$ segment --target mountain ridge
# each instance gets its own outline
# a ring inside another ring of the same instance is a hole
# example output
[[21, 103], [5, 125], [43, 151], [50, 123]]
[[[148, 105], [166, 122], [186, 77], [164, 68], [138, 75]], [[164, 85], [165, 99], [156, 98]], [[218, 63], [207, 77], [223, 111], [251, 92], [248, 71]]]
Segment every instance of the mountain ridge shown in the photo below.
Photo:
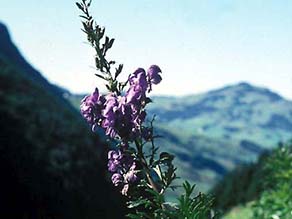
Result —
[[[287, 100], [269, 89], [255, 86], [245, 82], [241, 82], [236, 84], [230, 85], [203, 93], [196, 95], [191, 95], [180, 97], [169, 97], [157, 96], [153, 97], [153, 104], [149, 105], [148, 116], [156, 115], [156, 121], [155, 126], [164, 133], [171, 133], [171, 139], [179, 139], [174, 145], [168, 138], [167, 134], [165, 139], [158, 142], [162, 145], [168, 145], [167, 149], [178, 155], [177, 160], [177, 165], [185, 170], [181, 173], [184, 178], [190, 179], [200, 187], [207, 190], [211, 187], [213, 183], [219, 179], [227, 172], [233, 169], [236, 165], [256, 161], [257, 157], [265, 151], [273, 148], [279, 142], [288, 140], [292, 135], [292, 101]], [[193, 161], [198, 159], [198, 155], [200, 160], [206, 161], [203, 171], [201, 164]], [[182, 150], [185, 156], [180, 156]]]
[[[149, 105], [148, 112], [149, 119], [153, 114], [157, 115], [155, 124], [156, 132], [165, 136], [165, 139], [159, 139], [157, 145], [163, 145], [162, 149], [173, 153], [177, 155], [176, 164], [178, 165], [179, 175], [186, 179], [198, 184], [201, 190], [208, 190], [219, 178], [239, 164], [254, 161], [263, 151], [271, 149], [279, 141], [283, 141], [291, 137], [292, 117], [292, 102], [285, 99], [276, 93], [268, 89], [260, 87], [254, 86], [246, 82], [240, 82], [233, 85], [229, 85], [203, 93], [196, 95], [189, 95], [180, 97], [166, 96], [152, 96], [153, 103]], [[77, 95], [71, 94], [68, 90], [52, 85], [48, 85], [47, 80], [42, 77], [36, 76], [29, 76], [31, 80], [38, 83], [46, 89], [52, 92], [66, 104], [68, 99], [78, 110], [83, 95]], [[16, 67], [20, 69], [24, 72], [28, 69], [38, 72], [24, 60], [26, 62], [21, 61], [20, 53], [17, 49], [12, 55], [6, 52], [4, 54], [7, 59], [16, 60]], [[11, 41], [7, 33], [7, 29], [2, 27], [0, 30], [0, 37], [6, 38], [7, 42]]]
[[1, 23], [0, 28], [0, 117], [0, 158], [1, 182], [0, 195], [0, 218], [42, 218], [46, 219], [55, 218], [124, 218], [126, 211], [123, 199], [119, 193], [107, 179], [106, 155], [107, 146], [97, 134], [93, 134], [80, 114], [63, 96], [64, 90], [50, 83], [26, 61], [17, 48], [10, 39], [7, 28]]
[[[292, 135], [292, 101], [286, 99], [275, 92], [264, 87], [258, 87], [246, 82], [240, 82], [235, 84], [229, 85], [203, 93], [183, 96], [152, 96], [153, 103], [149, 105], [147, 111], [149, 120], [156, 114], [155, 130], [158, 134], [164, 137], [164, 139], [158, 139], [157, 145], [163, 145], [163, 150], [167, 150], [176, 155], [176, 164], [178, 167], [179, 174], [182, 178], [190, 180], [198, 185], [200, 189], [206, 191], [224, 175], [238, 165], [256, 161], [259, 155], [273, 148], [278, 142], [288, 140]], [[69, 96], [70, 101], [78, 108], [83, 95]]]
[[50, 90], [54, 93], [59, 96], [62, 96], [62, 90], [57, 86], [53, 84], [50, 84], [48, 81], [40, 72], [27, 62], [25, 58], [24, 58], [19, 50], [12, 41], [9, 31], [6, 25], [0, 21], [0, 49], [1, 51], [0, 56], [4, 59], [9, 60], [9, 62], [13, 63], [14, 67], [19, 69], [20, 70], [31, 80], [32, 80], [36, 81], [49, 90]]
[[[162, 149], [170, 152], [176, 155], [175, 161], [178, 168], [178, 175], [183, 179], [187, 179], [196, 184], [201, 191], [207, 191], [221, 178], [228, 172], [239, 165], [256, 161], [259, 156], [266, 151], [271, 149], [280, 141], [284, 141], [292, 137], [292, 101], [288, 100], [271, 90], [263, 87], [258, 87], [246, 82], [240, 82], [235, 84], [225, 86], [205, 93], [183, 96], [152, 96], [153, 103], [149, 104], [147, 111], [149, 121], [156, 114], [154, 126], [157, 134], [164, 137], [157, 140], [157, 145], [162, 145]], [[80, 102], [84, 95], [71, 95], [68, 98], [78, 110]]]

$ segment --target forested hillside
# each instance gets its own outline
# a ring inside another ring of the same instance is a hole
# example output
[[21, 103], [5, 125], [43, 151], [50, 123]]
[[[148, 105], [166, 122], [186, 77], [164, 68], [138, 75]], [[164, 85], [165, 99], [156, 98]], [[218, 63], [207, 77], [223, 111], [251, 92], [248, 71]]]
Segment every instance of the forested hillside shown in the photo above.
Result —
[[239, 167], [229, 174], [225, 176], [223, 180], [217, 184], [211, 193], [215, 195], [215, 206], [220, 212], [228, 214], [223, 218], [230, 219], [240, 218], [251, 219], [259, 219], [282, 218], [287, 219], [291, 218], [292, 208], [292, 155], [292, 140], [284, 144], [279, 144], [278, 148], [266, 154], [261, 156], [258, 162], [244, 166]]
[[0, 135], [0, 166], [1, 172], [0, 205], [0, 218], [7, 218], [122, 218], [125, 212], [120, 195], [106, 179], [106, 146], [97, 135], [92, 133], [81, 117], [78, 111], [62, 97], [63, 91], [47, 82], [37, 71], [28, 64], [11, 41], [7, 29], [1, 23], [0, 28], [0, 123], [1, 130]]

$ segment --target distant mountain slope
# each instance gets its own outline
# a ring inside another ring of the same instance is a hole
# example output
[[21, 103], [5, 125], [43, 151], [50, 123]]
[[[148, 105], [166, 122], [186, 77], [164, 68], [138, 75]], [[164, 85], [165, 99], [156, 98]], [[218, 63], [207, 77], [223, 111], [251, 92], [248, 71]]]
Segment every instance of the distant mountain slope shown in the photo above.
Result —
[[287, 139], [291, 135], [292, 125], [292, 102], [285, 99], [267, 89], [252, 86], [246, 83], [239, 84], [212, 91], [202, 95], [177, 98], [171, 98], [157, 97], [153, 99], [155, 103], [151, 107], [150, 112], [157, 115], [158, 121], [163, 123], [167, 126], [172, 126], [186, 131], [185, 134], [191, 136], [196, 134], [205, 136], [230, 140], [240, 140], [245, 139], [255, 143], [265, 145], [266, 148], [272, 147], [278, 141]]
[[[165, 137], [158, 140], [158, 145], [161, 145], [163, 149], [172, 152], [176, 155], [176, 163], [178, 167], [178, 173], [181, 178], [190, 180], [194, 183], [198, 184], [200, 190], [206, 191], [212, 187], [220, 178], [239, 164], [255, 161], [264, 151], [273, 148], [279, 141], [283, 142], [292, 137], [292, 102], [283, 98], [269, 89], [257, 87], [247, 83], [239, 83], [198, 95], [193, 95], [181, 97], [165, 96], [157, 96], [153, 97], [153, 103], [149, 105], [148, 112], [148, 118], [156, 114], [156, 123], [155, 121], [156, 132]], [[84, 95], [72, 95], [68, 97], [75, 107], [79, 108], [80, 101]]]
[[[149, 115], [155, 114], [157, 119], [156, 125], [159, 129], [158, 132], [162, 130], [166, 138], [160, 142], [170, 150], [177, 154], [177, 163], [182, 169], [182, 176], [198, 183], [203, 190], [208, 189], [224, 174], [232, 169], [238, 164], [253, 161], [265, 150], [273, 148], [280, 141], [285, 141], [292, 137], [292, 102], [284, 99], [277, 94], [267, 89], [253, 86], [247, 83], [239, 83], [202, 94], [182, 97], [153, 97], [154, 102], [149, 108]], [[177, 139], [177, 142], [173, 143], [173, 139]]]
[[106, 169], [105, 146], [97, 135], [92, 133], [77, 111], [62, 96], [63, 91], [50, 83], [38, 72], [27, 63], [12, 43], [4, 25], [0, 23], [0, 125], [1, 129], [0, 136], [0, 161], [1, 177], [0, 200], [0, 218], [76, 218], [123, 218], [124, 212], [120, 195], [115, 190], [112, 185], [105, 180]]

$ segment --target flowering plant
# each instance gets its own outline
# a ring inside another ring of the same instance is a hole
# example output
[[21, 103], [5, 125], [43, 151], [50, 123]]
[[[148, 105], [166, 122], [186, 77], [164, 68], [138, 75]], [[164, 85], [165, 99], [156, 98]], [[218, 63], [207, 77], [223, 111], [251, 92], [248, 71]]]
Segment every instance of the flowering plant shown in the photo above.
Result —
[[81, 19], [82, 17], [83, 30], [86, 34], [89, 42], [95, 51], [95, 64], [97, 72], [96, 76], [104, 80], [108, 93], [102, 95], [97, 88], [89, 95], [84, 98], [81, 103], [81, 113], [90, 125], [94, 132], [98, 127], [104, 130], [106, 135], [116, 144], [113, 149], [108, 152], [108, 170], [111, 174], [111, 182], [120, 190], [122, 194], [128, 198], [128, 207], [133, 209], [132, 213], [127, 215], [130, 218], [187, 218], [191, 219], [196, 218], [212, 218], [210, 213], [212, 200], [211, 198], [200, 193], [197, 197], [192, 197], [194, 187], [186, 181], [183, 185], [185, 192], [179, 199], [178, 204], [172, 204], [165, 202], [165, 193], [168, 188], [175, 189], [172, 185], [173, 180], [177, 178], [175, 173], [176, 169], [173, 164], [174, 156], [166, 152], [160, 152], [158, 147], [155, 144], [155, 139], [160, 136], [154, 135], [153, 126], [154, 118], [146, 124], [146, 106], [152, 102], [148, 94], [152, 91], [153, 87], [161, 82], [162, 78], [162, 72], [159, 66], [153, 65], [146, 70], [139, 68], [131, 74], [125, 82], [118, 81], [118, 77], [121, 73], [123, 68], [122, 64], [116, 65], [116, 62], [108, 59], [106, 55], [109, 49], [113, 46], [114, 40], [105, 35], [105, 28], [101, 27], [95, 23], [89, 12], [91, 1], [82, 0], [80, 3], [76, 3], [78, 7], [82, 12]]

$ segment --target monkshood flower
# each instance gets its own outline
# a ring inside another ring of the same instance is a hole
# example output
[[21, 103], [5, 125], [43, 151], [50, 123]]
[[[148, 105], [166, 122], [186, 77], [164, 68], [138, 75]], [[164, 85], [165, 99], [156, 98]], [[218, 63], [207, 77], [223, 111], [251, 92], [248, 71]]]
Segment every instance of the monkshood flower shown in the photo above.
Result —
[[81, 102], [81, 107], [80, 105], [81, 112], [83, 116], [87, 121], [91, 126], [92, 124], [92, 128], [94, 131], [95, 126], [99, 124], [100, 120], [102, 119], [101, 112], [102, 111], [104, 107], [105, 99], [101, 94], [100, 96], [98, 89], [96, 88], [94, 92], [91, 94], [83, 98], [83, 99]]
[[117, 98], [114, 94], [108, 94], [110, 95], [106, 96], [105, 108], [102, 112], [102, 114], [104, 118], [102, 122], [102, 126], [106, 131], [106, 135], [110, 136], [111, 138], [115, 138], [117, 134], [117, 132], [115, 128], [116, 126], [116, 116], [118, 108], [118, 103], [119, 105]]
[[[81, 16], [83, 28], [82, 30], [86, 33], [88, 41], [95, 51], [95, 66], [98, 71], [95, 75], [106, 82], [106, 87], [109, 92], [105, 95], [100, 95], [97, 89], [91, 94], [87, 96], [82, 100], [81, 107], [82, 114], [91, 126], [93, 131], [98, 126], [103, 129], [108, 137], [114, 139], [117, 144], [114, 150], [109, 151], [108, 156], [108, 170], [112, 175], [111, 179], [114, 186], [118, 188], [122, 194], [128, 197], [128, 208], [132, 209], [130, 214], [126, 215], [130, 218], [187, 218], [191, 215], [196, 215], [196, 218], [212, 218], [209, 198], [205, 200], [204, 196], [200, 195], [194, 198], [190, 196], [194, 188], [187, 181], [183, 185], [185, 192], [179, 200], [179, 206], [165, 203], [165, 193], [168, 188], [172, 188], [171, 183], [177, 178], [175, 173], [176, 169], [173, 164], [174, 156], [166, 152], [159, 152], [159, 147], [155, 147], [154, 140], [157, 136], [153, 135], [153, 125], [154, 117], [150, 123], [150, 127], [144, 124], [146, 116], [145, 106], [152, 101], [147, 95], [152, 90], [152, 86], [160, 83], [162, 79], [161, 74], [161, 69], [156, 65], [152, 65], [146, 72], [143, 68], [139, 68], [131, 74], [126, 82], [121, 82], [116, 79], [122, 72], [123, 68], [123, 64], [118, 64], [113, 60], [108, 59], [107, 53], [114, 43], [114, 39], [105, 35], [105, 28], [98, 25], [90, 14], [89, 9], [92, 0], [83, 0], [76, 3], [77, 7], [83, 12]], [[182, 204], [181, 199], [185, 200]]]
[[113, 177], [111, 178], [114, 185], [116, 186], [121, 185], [119, 184], [123, 182], [123, 178], [121, 174], [117, 173], [115, 173], [111, 176]]
[[137, 163], [133, 162], [129, 170], [125, 175], [125, 179], [127, 183], [132, 183], [136, 181], [137, 180], [136, 169], [136, 164]]
[[120, 149], [119, 151], [117, 151], [112, 150], [108, 152], [108, 170], [111, 172], [116, 172], [119, 168], [121, 166], [121, 162], [122, 156]]
[[152, 89], [152, 84], [156, 84], [155, 85], [160, 83], [162, 79], [161, 75], [158, 73], [161, 73], [161, 69], [156, 65], [152, 65], [152, 67], [151, 65], [147, 72], [148, 81], [149, 85], [149, 91], [153, 90]]
[[127, 196], [128, 195], [129, 185], [130, 184], [125, 184], [121, 192], [123, 196], [124, 195]]
[[138, 85], [141, 89], [142, 92], [146, 92], [148, 86], [146, 77], [146, 73], [144, 69], [142, 68], [138, 68], [131, 76], [130, 74], [129, 81], [130, 85], [133, 86]]
[[93, 131], [96, 126], [100, 126], [106, 131], [106, 135], [112, 138], [120, 137], [126, 141], [132, 141], [135, 137], [141, 133], [141, 124], [145, 121], [146, 115], [144, 108], [147, 96], [146, 95], [147, 90], [150, 91], [152, 84], [158, 84], [161, 80], [161, 76], [158, 74], [162, 72], [157, 65], [153, 65], [148, 69], [147, 74], [143, 68], [138, 68], [134, 73], [130, 75], [128, 81], [130, 86], [124, 97], [111, 92], [107, 96], [100, 95], [97, 88], [92, 94], [85, 97], [81, 103], [81, 112], [83, 116], [92, 127]]
[[108, 170], [113, 173], [111, 180], [112, 180], [113, 185], [122, 187], [122, 194], [126, 195], [130, 185], [138, 180], [136, 167], [136, 163], [134, 161], [132, 156], [126, 153], [122, 153], [122, 151], [121, 150], [115, 151], [116, 150], [112, 150], [108, 152]]
[[146, 98], [146, 93], [148, 86], [145, 69], [139, 68], [131, 75], [130, 76], [128, 80], [130, 85], [130, 87], [126, 94], [126, 99], [127, 103], [138, 104], [142, 99]]
[[92, 94], [85, 97], [81, 103], [81, 112], [83, 116], [92, 127], [92, 131], [98, 126], [104, 129], [107, 136], [111, 138], [120, 140], [120, 150], [113, 150], [108, 152], [108, 170], [113, 174], [111, 179], [114, 185], [122, 188], [121, 190], [122, 194], [127, 195], [129, 189], [131, 184], [138, 180], [136, 164], [133, 157], [126, 152], [130, 142], [133, 142], [137, 139], [142, 138], [150, 140], [151, 134], [149, 130], [143, 130], [142, 124], [144, 123], [146, 116], [145, 106], [149, 101], [147, 95], [152, 89], [152, 85], [160, 83], [162, 79], [160, 75], [161, 69], [156, 65], [152, 65], [146, 72], [143, 68], [139, 68], [129, 76], [128, 81], [129, 87], [126, 93], [123, 96], [123, 92], [111, 92], [106, 95], [101, 95], [96, 87], [95, 91]]

